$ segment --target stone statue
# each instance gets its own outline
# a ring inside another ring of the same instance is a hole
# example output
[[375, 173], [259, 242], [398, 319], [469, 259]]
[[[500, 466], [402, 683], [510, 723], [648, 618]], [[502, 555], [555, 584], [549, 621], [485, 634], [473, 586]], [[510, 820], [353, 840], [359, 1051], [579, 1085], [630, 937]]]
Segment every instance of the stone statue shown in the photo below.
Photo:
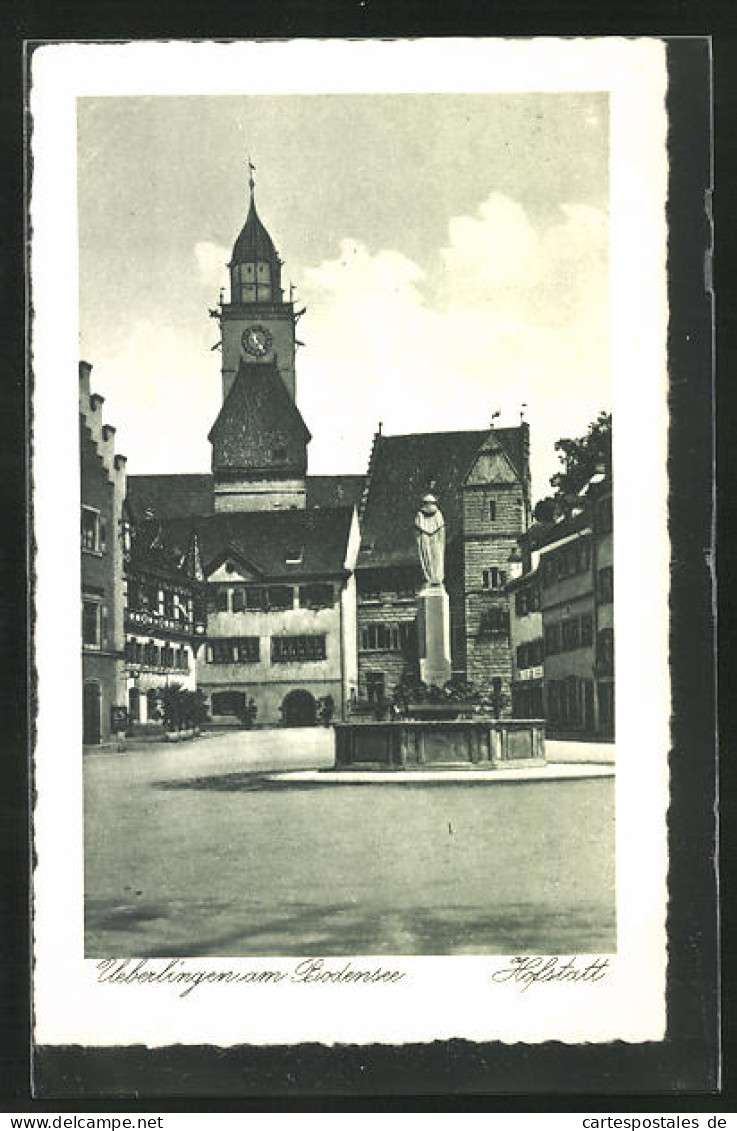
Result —
[[419, 557], [426, 584], [432, 586], [441, 586], [444, 580], [445, 536], [445, 524], [435, 496], [427, 493], [423, 498], [418, 512], [415, 518], [415, 533]]

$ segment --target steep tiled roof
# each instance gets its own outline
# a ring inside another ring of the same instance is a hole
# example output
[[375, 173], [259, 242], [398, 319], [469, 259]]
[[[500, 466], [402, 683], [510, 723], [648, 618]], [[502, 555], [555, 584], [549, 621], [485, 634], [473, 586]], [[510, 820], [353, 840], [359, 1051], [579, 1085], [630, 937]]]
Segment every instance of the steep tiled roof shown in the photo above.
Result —
[[[353, 507], [327, 509], [222, 513], [199, 518], [185, 518], [171, 519], [163, 523], [166, 542], [186, 551], [193, 532], [197, 534], [205, 570], [222, 555], [232, 552], [239, 555], [267, 578], [315, 574], [333, 574], [341, 572], [344, 565]], [[298, 566], [285, 564], [295, 550], [301, 551], [301, 560]]]
[[145, 520], [147, 511], [162, 519], [212, 514], [214, 509], [213, 476], [207, 474], [194, 474], [128, 475], [127, 480], [127, 499], [134, 521], [139, 522]]
[[[461, 485], [479, 448], [490, 432], [472, 431], [417, 434], [398, 436], [376, 435], [362, 524], [362, 546], [372, 549], [362, 549], [358, 559], [359, 568], [415, 563], [417, 554], [414, 537], [413, 521], [421, 498], [432, 480], [446, 524], [446, 539], [449, 543], [461, 530]], [[493, 436], [502, 446], [518, 474], [524, 463], [521, 429], [500, 429], [493, 430]]]
[[242, 358], [237, 374], [208, 436], [213, 446], [213, 468], [262, 470], [271, 468], [275, 464], [274, 449], [276, 443], [283, 444], [287, 466], [305, 471], [306, 463], [305, 447], [311, 437], [297, 406], [290, 396], [274, 361], [246, 363]]
[[320, 508], [354, 504], [358, 506], [366, 480], [366, 476], [357, 474], [342, 475], [307, 476], [307, 508]]

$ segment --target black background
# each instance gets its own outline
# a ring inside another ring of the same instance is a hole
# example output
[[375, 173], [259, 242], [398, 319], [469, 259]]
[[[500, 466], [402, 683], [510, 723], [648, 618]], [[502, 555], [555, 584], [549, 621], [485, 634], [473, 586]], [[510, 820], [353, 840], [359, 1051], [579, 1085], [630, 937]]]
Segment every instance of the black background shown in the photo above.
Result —
[[[709, 42], [688, 37], [714, 36], [716, 155], [716, 286], [718, 297], [720, 523], [722, 767], [722, 823], [731, 828], [729, 812], [735, 789], [725, 736], [731, 716], [731, 599], [725, 578], [732, 554], [723, 530], [731, 514], [729, 370], [733, 357], [734, 296], [732, 270], [735, 144], [733, 19], [727, 7], [692, 3], [592, 5], [583, 2], [410, 4], [351, 0], [329, 3], [180, 3], [174, 17], [155, 5], [102, 0], [94, 5], [36, 3], [4, 4], [0, 94], [3, 158], [0, 168], [0, 201], [4, 215], [0, 323], [3, 366], [0, 465], [3, 679], [0, 684], [2, 851], [0, 1018], [4, 1038], [0, 1074], [4, 1111], [365, 1110], [370, 1097], [371, 1110], [672, 1111], [735, 1110], [730, 1058], [734, 907], [731, 879], [731, 834], [722, 846], [724, 1092], [717, 1096], [719, 1035], [716, 888], [714, 876], [715, 718], [714, 626], [708, 558], [712, 518], [713, 404], [711, 362], [711, 308], [703, 286], [703, 260], [709, 234], [702, 201], [709, 181]], [[389, 37], [420, 35], [668, 35], [670, 134], [669, 239], [671, 456], [673, 754], [671, 764], [668, 1032], [667, 1041], [634, 1046], [486, 1045], [457, 1041], [402, 1047], [288, 1048], [38, 1049], [34, 1072], [41, 1098], [31, 1099], [28, 902], [28, 806], [26, 656], [26, 502], [27, 486], [23, 154], [23, 41], [165, 38]]]

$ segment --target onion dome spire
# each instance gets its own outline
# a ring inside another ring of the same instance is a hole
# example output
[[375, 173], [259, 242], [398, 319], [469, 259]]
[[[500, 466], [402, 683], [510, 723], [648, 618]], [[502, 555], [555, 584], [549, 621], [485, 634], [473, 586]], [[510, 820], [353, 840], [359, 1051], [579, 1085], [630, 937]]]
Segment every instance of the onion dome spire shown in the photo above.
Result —
[[255, 202], [254, 166], [249, 157], [247, 165], [249, 174], [248, 182], [250, 197], [246, 221], [234, 244], [230, 263], [232, 303], [282, 302], [281, 277], [281, 261], [272, 239], [258, 215]]

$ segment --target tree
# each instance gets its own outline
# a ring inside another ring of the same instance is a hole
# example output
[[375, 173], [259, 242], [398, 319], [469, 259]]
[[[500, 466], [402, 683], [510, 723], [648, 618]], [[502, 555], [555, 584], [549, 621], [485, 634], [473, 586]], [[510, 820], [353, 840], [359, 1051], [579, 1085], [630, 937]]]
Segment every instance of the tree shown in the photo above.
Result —
[[560, 438], [554, 446], [563, 469], [551, 477], [550, 483], [555, 493], [539, 501], [534, 508], [534, 519], [539, 522], [550, 522], [557, 515], [569, 512], [573, 501], [597, 469], [601, 469], [607, 477], [611, 477], [612, 450], [611, 446], [612, 426], [612, 414], [602, 411], [590, 425], [585, 435], [577, 438]]
[[567, 496], [576, 495], [601, 465], [606, 475], [611, 475], [611, 441], [612, 419], [611, 413], [601, 412], [595, 421], [590, 424], [587, 433], [582, 437], [571, 439], [561, 439], [554, 445], [564, 469], [551, 478], [551, 484], [559, 495]]

